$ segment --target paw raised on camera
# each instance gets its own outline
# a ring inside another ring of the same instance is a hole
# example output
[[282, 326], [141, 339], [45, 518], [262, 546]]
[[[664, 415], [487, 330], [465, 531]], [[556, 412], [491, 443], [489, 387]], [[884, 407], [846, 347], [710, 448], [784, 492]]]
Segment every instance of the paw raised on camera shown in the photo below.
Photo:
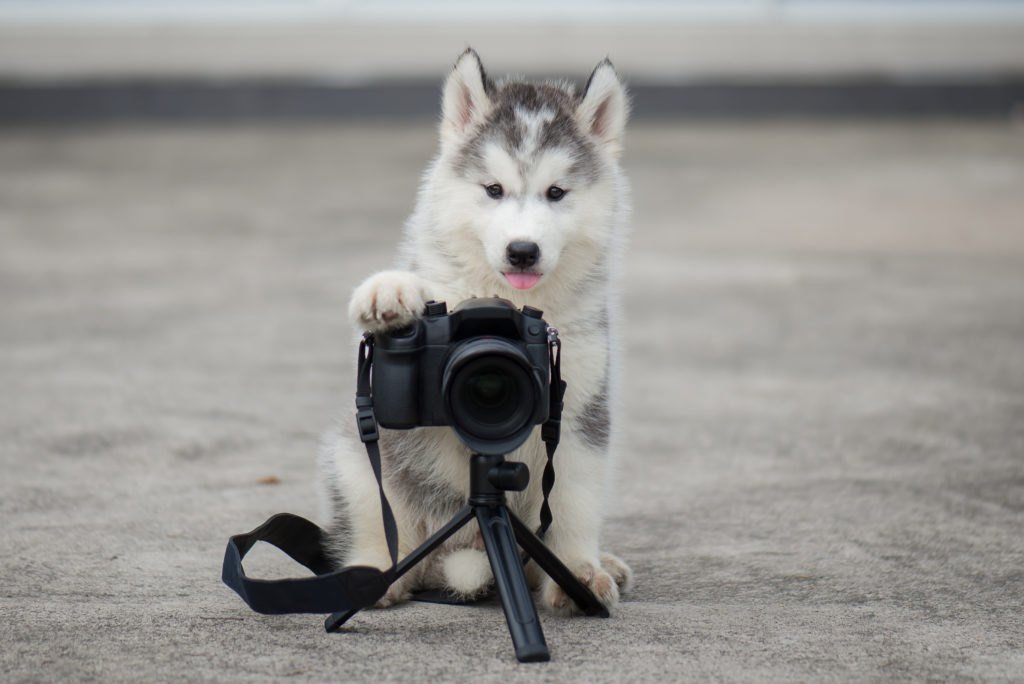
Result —
[[[632, 579], [632, 572], [624, 562], [612, 555], [602, 553], [599, 564], [589, 561], [582, 561], [568, 566], [582, 584], [589, 588], [600, 602], [611, 611], [618, 603], [621, 591], [628, 589]], [[542, 590], [542, 597], [545, 604], [557, 613], [567, 615], [581, 613], [579, 608], [557, 583], [546, 577]]]
[[412, 273], [401, 271], [385, 271], [373, 275], [357, 287], [350, 302], [349, 315], [354, 324], [372, 332], [377, 332], [396, 329], [407, 325], [420, 316], [428, 299], [423, 280]]

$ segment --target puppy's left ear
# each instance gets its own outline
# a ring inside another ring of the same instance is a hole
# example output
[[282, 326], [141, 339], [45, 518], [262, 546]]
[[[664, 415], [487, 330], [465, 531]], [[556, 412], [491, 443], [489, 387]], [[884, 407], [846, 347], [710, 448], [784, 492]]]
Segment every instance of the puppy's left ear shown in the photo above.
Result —
[[459, 57], [444, 85], [442, 103], [441, 139], [444, 145], [456, 144], [461, 141], [477, 126], [485, 121], [493, 106], [489, 95], [494, 89], [484, 70], [481, 60], [475, 51], [469, 48]]
[[619, 78], [611, 62], [607, 58], [596, 66], [590, 77], [576, 110], [577, 120], [583, 132], [587, 134], [601, 147], [617, 157], [621, 149], [621, 141], [628, 115], [629, 103], [625, 87]]

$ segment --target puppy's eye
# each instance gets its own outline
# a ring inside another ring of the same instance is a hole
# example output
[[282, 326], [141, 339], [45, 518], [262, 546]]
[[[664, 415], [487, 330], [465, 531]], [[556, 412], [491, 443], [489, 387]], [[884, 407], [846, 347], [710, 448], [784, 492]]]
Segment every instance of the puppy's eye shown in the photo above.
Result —
[[501, 199], [504, 195], [503, 187], [499, 184], [493, 184], [491, 185], [485, 186], [485, 190], [488, 196], [494, 199]]
[[546, 194], [547, 199], [554, 201], [559, 201], [565, 196], [566, 192], [565, 190], [557, 186], [553, 186], [549, 187]]

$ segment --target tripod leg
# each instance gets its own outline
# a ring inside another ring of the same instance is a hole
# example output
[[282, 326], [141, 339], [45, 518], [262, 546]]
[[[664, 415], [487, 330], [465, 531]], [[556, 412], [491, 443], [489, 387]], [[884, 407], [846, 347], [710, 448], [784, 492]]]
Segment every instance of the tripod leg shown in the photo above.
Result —
[[529, 588], [527, 584], [513, 534], [508, 512], [503, 506], [493, 506], [477, 505], [475, 509], [480, 529], [513, 642], [517, 659], [521, 662], [532, 662], [547, 661], [550, 657]]
[[339, 631], [342, 625], [357, 613], [360, 609], [356, 608], [348, 611], [341, 611], [331, 614], [325, 621], [324, 627], [326, 632], [331, 633]]
[[[400, 577], [439, 546], [474, 517], [473, 507], [467, 505], [444, 526], [395, 566], [394, 581]], [[348, 611], [342, 611], [334, 613], [325, 620], [325, 631], [330, 632], [339, 631], [340, 627], [361, 609], [356, 608]]]
[[608, 610], [594, 595], [535, 534], [520, 521], [514, 514], [510, 514], [510, 520], [519, 544], [586, 614], [592, 616], [609, 617]]

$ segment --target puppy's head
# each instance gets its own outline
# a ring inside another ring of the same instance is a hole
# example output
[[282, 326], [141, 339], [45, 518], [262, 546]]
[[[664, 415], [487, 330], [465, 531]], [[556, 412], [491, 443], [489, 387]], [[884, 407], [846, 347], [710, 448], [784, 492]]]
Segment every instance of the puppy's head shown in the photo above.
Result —
[[459, 59], [444, 85], [441, 130], [441, 153], [435, 169], [435, 214], [449, 243], [446, 252], [463, 255], [462, 263], [481, 271], [475, 275], [500, 293], [545, 288], [556, 282], [570, 283], [586, 276], [605, 249], [616, 199], [612, 185], [628, 108], [626, 91], [608, 59], [597, 65], [581, 95], [569, 84], [533, 84], [515, 80], [496, 83], [488, 77], [476, 53], [468, 49]]

